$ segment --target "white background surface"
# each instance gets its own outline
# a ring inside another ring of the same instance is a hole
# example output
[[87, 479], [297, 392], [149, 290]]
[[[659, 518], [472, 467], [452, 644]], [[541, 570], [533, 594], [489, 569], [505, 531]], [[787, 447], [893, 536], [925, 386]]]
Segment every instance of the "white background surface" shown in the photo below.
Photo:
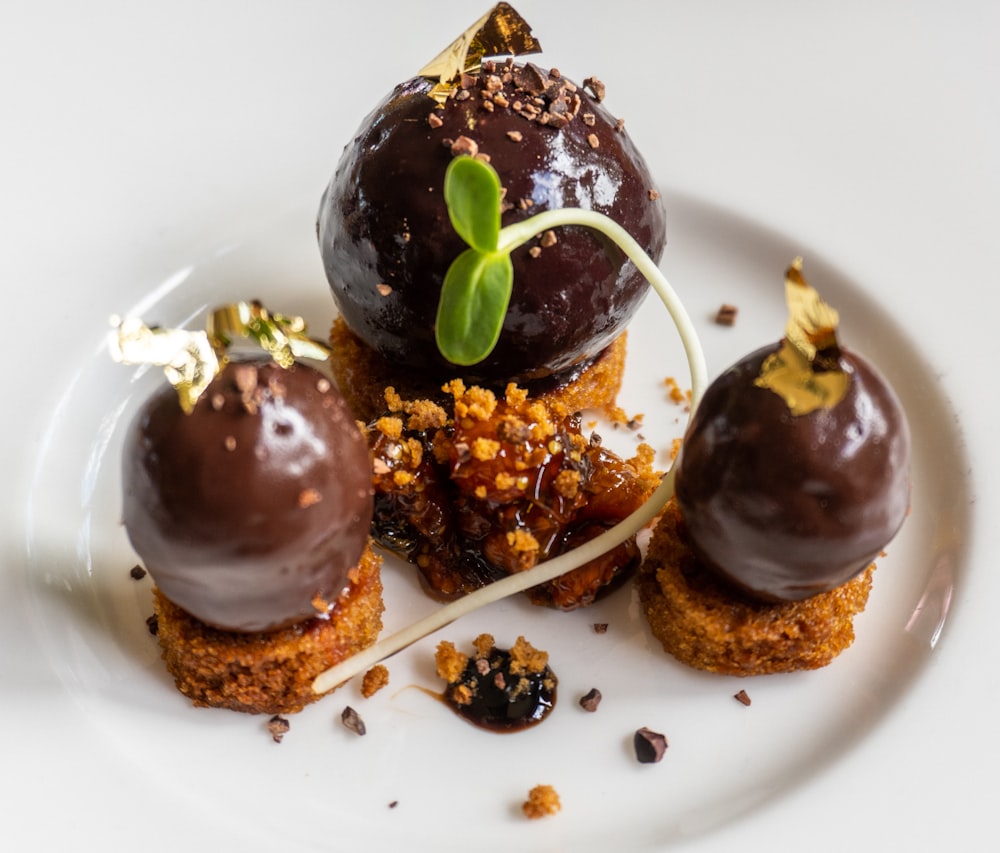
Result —
[[[517, 5], [545, 46], [544, 61], [577, 78], [599, 75], [664, 187], [717, 204], [818, 251], [909, 330], [953, 406], [971, 470], [972, 530], [948, 622], [930, 661], [881, 725], [840, 758], [757, 811], [679, 847], [716, 851], [737, 845], [789, 847], [816, 830], [814, 850], [838, 849], [865, 835], [898, 849], [973, 849], [991, 826], [999, 788], [993, 766], [1000, 744], [994, 719], [1000, 698], [1000, 660], [995, 641], [997, 524], [994, 367], [1000, 179], [1000, 7], [988, 2], [841, 2], [563, 3], [522, 0]], [[463, 30], [486, 6], [432, 2], [357, 4], [327, 2], [7, 3], [0, 6], [0, 262], [8, 361], [0, 465], [4, 474], [0, 587], [0, 710], [5, 728], [0, 755], [2, 830], [19, 850], [95, 841], [107, 849], [168, 849], [183, 840], [189, 849], [226, 848], [234, 827], [212, 820], [209, 801], [194, 809], [185, 793], [153, 784], [88, 717], [40, 650], [26, 600], [25, 505], [42, 434], [82, 361], [98, 348], [108, 314], [129, 306], [184, 265], [202, 260], [319, 194], [351, 133], [375, 101]], [[336, 813], [315, 816], [330, 825], [330, 849], [338, 849]], [[250, 827], [243, 848], [257, 850]]]

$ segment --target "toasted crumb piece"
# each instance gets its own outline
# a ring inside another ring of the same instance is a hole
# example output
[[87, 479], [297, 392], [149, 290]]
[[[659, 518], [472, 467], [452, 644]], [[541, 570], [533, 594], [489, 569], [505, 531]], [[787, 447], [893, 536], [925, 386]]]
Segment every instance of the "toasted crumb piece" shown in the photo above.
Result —
[[437, 675], [449, 684], [458, 683], [468, 663], [468, 656], [458, 651], [455, 645], [449, 641], [443, 641], [438, 644], [435, 657]]
[[361, 692], [365, 698], [369, 698], [389, 683], [389, 673], [387, 668], [382, 664], [377, 664], [365, 673], [362, 681]]
[[602, 699], [602, 695], [599, 689], [595, 688], [591, 688], [585, 695], [580, 698], [579, 703], [582, 708], [589, 712], [595, 712], [597, 709]]
[[511, 673], [517, 675], [543, 672], [548, 664], [548, 653], [534, 648], [523, 636], [519, 636], [511, 649], [510, 668]]
[[734, 693], [734, 698], [744, 706], [751, 706], [751, 700], [748, 694], [745, 689], [742, 689], [735, 694]]
[[537, 819], [558, 813], [561, 809], [561, 803], [558, 794], [553, 786], [544, 784], [534, 786], [529, 792], [528, 798], [522, 805], [523, 812], [530, 819]]

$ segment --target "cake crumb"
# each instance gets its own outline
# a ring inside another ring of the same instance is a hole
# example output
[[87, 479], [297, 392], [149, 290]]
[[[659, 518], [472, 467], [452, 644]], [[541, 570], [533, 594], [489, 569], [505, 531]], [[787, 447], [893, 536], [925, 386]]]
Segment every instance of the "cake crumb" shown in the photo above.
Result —
[[557, 792], [553, 786], [545, 784], [540, 784], [532, 788], [529, 792], [527, 800], [522, 804], [522, 812], [530, 819], [537, 819], [558, 813], [561, 809], [561, 802]]
[[548, 653], [534, 648], [523, 636], [519, 636], [510, 652], [510, 670], [512, 674], [539, 673], [543, 672], [548, 664]]
[[382, 664], [377, 664], [367, 671], [363, 677], [361, 688], [361, 693], [364, 698], [369, 698], [384, 687], [388, 685], [389, 681], [389, 673], [387, 668]]
[[439, 677], [450, 684], [458, 682], [468, 663], [468, 656], [458, 651], [455, 645], [449, 641], [443, 641], [437, 645], [435, 659], [436, 671]]
[[600, 634], [606, 634], [609, 626], [609, 624], [607, 623], [596, 622], [598, 623], [593, 623], [593, 629], [595, 633]]
[[745, 689], [742, 689], [734, 695], [734, 698], [744, 706], [751, 706], [751, 700], [748, 694]]

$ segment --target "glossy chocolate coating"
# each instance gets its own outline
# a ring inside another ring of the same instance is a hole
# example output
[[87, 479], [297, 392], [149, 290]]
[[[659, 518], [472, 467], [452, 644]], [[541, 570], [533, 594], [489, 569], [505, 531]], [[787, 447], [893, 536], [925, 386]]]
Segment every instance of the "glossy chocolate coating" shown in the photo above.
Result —
[[[347, 146], [321, 202], [317, 226], [320, 249], [336, 303], [350, 329], [384, 356], [446, 378], [461, 374], [466, 380], [501, 386], [510, 379], [525, 383], [565, 371], [593, 359], [621, 332], [646, 295], [649, 285], [616, 246], [587, 228], [567, 227], [557, 229], [557, 243], [531, 258], [529, 251], [538, 240], [513, 251], [514, 291], [498, 345], [484, 362], [458, 371], [438, 354], [433, 329], [440, 289], [447, 267], [467, 247], [451, 226], [443, 197], [444, 172], [454, 155], [445, 141], [465, 136], [473, 140], [498, 172], [511, 208], [502, 215], [503, 226], [550, 208], [576, 206], [604, 212], [623, 226], [658, 261], [665, 245], [665, 215], [648, 168], [626, 132], [616, 128], [616, 120], [581, 87], [577, 116], [559, 129], [527, 120], [513, 110], [513, 104], [530, 99], [510, 81], [501, 90], [512, 106], [484, 109], [480, 88], [473, 87], [467, 100], [449, 99], [441, 110], [428, 95], [431, 83], [419, 77], [398, 86], [365, 120], [354, 141]], [[431, 127], [427, 119], [433, 112], [443, 126]], [[392, 287], [385, 296], [378, 285]]]
[[123, 460], [124, 522], [132, 544], [164, 595], [205, 623], [227, 630], [247, 632], [277, 629], [317, 614], [314, 597], [333, 603], [348, 583], [348, 571], [357, 564], [366, 543], [372, 510], [371, 465], [366, 443], [339, 392], [317, 371], [300, 363], [287, 370], [269, 361], [229, 363], [200, 398], [191, 414], [182, 413], [175, 390], [167, 385], [141, 407], [126, 436]]
[[709, 387], [689, 426], [677, 464], [676, 496], [694, 550], [701, 560], [747, 592], [765, 600], [799, 600], [841, 585], [865, 568], [898, 531], [909, 510], [910, 434], [903, 410], [890, 386], [861, 357], [841, 351], [840, 364], [852, 374], [847, 395], [835, 406], [794, 417], [777, 392], [753, 386], [764, 359], [778, 348], [772, 345], [752, 353], [727, 370]]

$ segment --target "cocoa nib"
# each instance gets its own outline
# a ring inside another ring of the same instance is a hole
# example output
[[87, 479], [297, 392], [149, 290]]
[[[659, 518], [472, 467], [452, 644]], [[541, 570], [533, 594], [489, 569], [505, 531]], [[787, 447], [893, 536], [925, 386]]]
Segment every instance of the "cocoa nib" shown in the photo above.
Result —
[[635, 732], [634, 739], [634, 744], [637, 760], [641, 763], [657, 763], [662, 759], [668, 746], [667, 738], [661, 733], [656, 732], [646, 727], [642, 727]]
[[358, 735], [362, 736], [366, 734], [366, 728], [364, 723], [359, 714], [352, 707], [346, 706], [341, 715], [341, 719], [346, 728]]
[[275, 743], [281, 743], [283, 736], [290, 730], [290, 724], [288, 720], [280, 715], [277, 715], [268, 720], [267, 727]]
[[596, 688], [591, 688], [579, 701], [580, 706], [585, 710], [589, 712], [596, 711], [602, 699], [602, 693]]

